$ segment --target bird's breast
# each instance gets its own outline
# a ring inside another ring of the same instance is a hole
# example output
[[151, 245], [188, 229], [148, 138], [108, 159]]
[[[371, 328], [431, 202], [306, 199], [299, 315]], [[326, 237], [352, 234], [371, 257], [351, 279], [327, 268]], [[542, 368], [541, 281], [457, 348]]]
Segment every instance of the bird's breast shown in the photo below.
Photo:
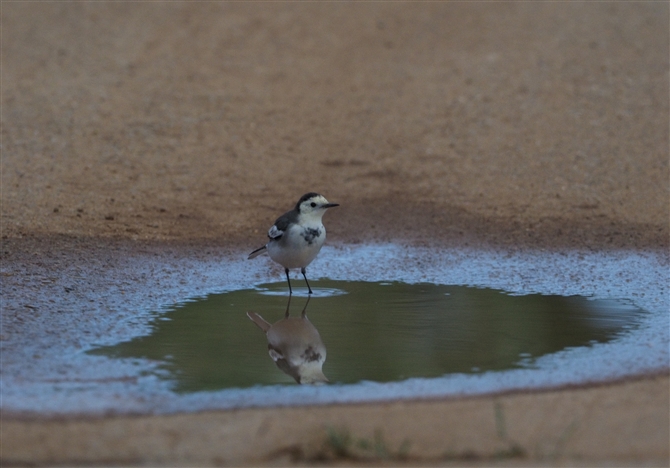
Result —
[[308, 245], [312, 245], [314, 242], [318, 242], [321, 238], [322, 240], [325, 230], [322, 228], [317, 228], [307, 227], [302, 230], [301, 236]]
[[296, 225], [291, 228], [277, 241], [270, 241], [268, 245], [268, 253], [272, 259], [287, 268], [299, 268], [306, 267], [317, 255], [324, 243], [326, 238], [326, 231], [323, 225], [311, 225], [304, 226]]
[[287, 243], [294, 247], [309, 250], [314, 248], [318, 250], [325, 242], [326, 232], [324, 225], [305, 225], [301, 226], [297, 225], [288, 231]]

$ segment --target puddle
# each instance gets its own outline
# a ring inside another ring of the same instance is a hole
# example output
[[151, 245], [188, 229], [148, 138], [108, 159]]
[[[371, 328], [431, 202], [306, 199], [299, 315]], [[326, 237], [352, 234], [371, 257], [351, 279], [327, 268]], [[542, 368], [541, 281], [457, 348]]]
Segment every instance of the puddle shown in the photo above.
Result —
[[[252, 310], [272, 324], [283, 317], [287, 298], [283, 271], [268, 261], [247, 262], [246, 252], [226, 253], [207, 247], [166, 252], [163, 246], [147, 251], [130, 247], [118, 248], [113, 256], [92, 252], [88, 265], [62, 264], [59, 256], [25, 272], [23, 264], [3, 264], [2, 313], [0, 407], [4, 414], [51, 415], [160, 414], [234, 408], [349, 403], [425, 398], [444, 398], [595, 383], [666, 371], [670, 367], [669, 262], [667, 251], [515, 251], [484, 249], [438, 249], [390, 244], [338, 246], [328, 244], [311, 267], [310, 280], [317, 289], [305, 312], [326, 346], [325, 372], [329, 385], [298, 385], [271, 360], [265, 335], [245, 314]], [[300, 288], [291, 303], [291, 317], [298, 317], [308, 298]]]
[[[248, 311], [254, 312], [273, 324], [283, 319], [288, 305], [294, 331], [298, 327], [298, 334], [309, 333], [300, 319], [302, 310], [319, 333], [322, 343], [310, 344], [311, 351], [321, 358], [328, 353], [322, 370], [332, 384], [354, 384], [364, 381], [391, 382], [414, 378], [433, 378], [456, 374], [472, 374], [534, 367], [537, 358], [566, 349], [591, 346], [613, 340], [639, 323], [644, 311], [625, 300], [593, 300], [586, 297], [533, 294], [521, 295], [494, 289], [421, 283], [345, 281], [313, 281], [314, 295], [310, 298], [299, 288], [289, 302], [285, 283], [264, 284], [256, 288], [209, 295], [204, 298], [182, 303], [156, 315], [151, 325], [151, 333], [116, 345], [97, 348], [89, 353], [120, 359], [148, 359], [158, 364], [153, 371], [158, 378], [170, 382], [173, 391], [184, 393], [281, 384], [295, 384], [296, 371], [281, 372], [270, 357], [265, 334], [247, 316]], [[282, 347], [298, 337], [282, 332]], [[290, 353], [283, 348], [275, 353]]]

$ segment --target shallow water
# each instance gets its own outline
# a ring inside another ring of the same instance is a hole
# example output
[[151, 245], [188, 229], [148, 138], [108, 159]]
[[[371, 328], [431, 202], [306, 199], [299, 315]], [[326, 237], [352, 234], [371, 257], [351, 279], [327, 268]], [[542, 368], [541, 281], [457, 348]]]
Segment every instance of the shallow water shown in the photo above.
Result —
[[327, 351], [323, 372], [332, 383], [383, 382], [399, 381], [414, 377], [438, 377], [453, 374], [471, 374], [533, 367], [536, 358], [569, 348], [586, 347], [612, 340], [638, 323], [645, 311], [625, 300], [593, 300], [585, 297], [532, 294], [514, 295], [494, 289], [421, 283], [345, 281], [320, 280], [312, 283], [315, 294], [308, 300], [304, 290], [298, 287], [289, 305], [286, 285], [282, 282], [262, 285], [256, 288], [217, 294], [179, 304], [155, 315], [151, 333], [116, 345], [97, 348], [90, 353], [115, 358], [144, 358], [161, 363], [154, 372], [162, 379], [170, 382], [174, 391], [185, 393], [278, 384], [295, 384], [294, 379], [277, 368], [270, 357], [264, 333], [245, 315], [249, 311], [256, 312], [272, 324], [283, 318], [288, 306], [292, 317], [300, 317], [302, 309], [318, 331]]

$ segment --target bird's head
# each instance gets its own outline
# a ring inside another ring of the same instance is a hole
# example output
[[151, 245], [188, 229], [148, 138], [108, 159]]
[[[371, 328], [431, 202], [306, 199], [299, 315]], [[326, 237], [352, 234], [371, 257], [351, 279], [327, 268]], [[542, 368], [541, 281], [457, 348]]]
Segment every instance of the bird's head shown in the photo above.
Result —
[[317, 361], [307, 362], [300, 365], [297, 372], [298, 378], [296, 379], [299, 384], [307, 384], [318, 385], [325, 384], [329, 382], [328, 378], [324, 374], [322, 370], [322, 366], [325, 359]]
[[325, 197], [317, 193], [311, 192], [302, 196], [298, 202], [295, 209], [302, 215], [313, 215], [322, 216], [328, 208], [339, 206], [337, 203], [329, 203]]

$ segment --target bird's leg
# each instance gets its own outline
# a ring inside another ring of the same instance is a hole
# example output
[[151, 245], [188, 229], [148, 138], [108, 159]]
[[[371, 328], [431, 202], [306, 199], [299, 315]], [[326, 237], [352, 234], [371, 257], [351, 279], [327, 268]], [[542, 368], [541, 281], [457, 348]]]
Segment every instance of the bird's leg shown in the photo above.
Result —
[[301, 272], [303, 276], [308, 287], [309, 294], [312, 294], [313, 292], [306, 277], [306, 268], [302, 267], [304, 268], [301, 268]]
[[287, 268], [285, 268], [285, 272], [289, 288], [289, 292], [291, 296], [292, 295], [292, 291], [289, 274], [289, 269]]
[[307, 300], [301, 314], [302, 318], [305, 318], [306, 314], [307, 305], [308, 305], [311, 298], [311, 296], [308, 296]]
[[289, 295], [287, 306], [285, 314], [285, 318], [288, 318], [290, 313], [290, 309], [291, 297], [293, 296]]

